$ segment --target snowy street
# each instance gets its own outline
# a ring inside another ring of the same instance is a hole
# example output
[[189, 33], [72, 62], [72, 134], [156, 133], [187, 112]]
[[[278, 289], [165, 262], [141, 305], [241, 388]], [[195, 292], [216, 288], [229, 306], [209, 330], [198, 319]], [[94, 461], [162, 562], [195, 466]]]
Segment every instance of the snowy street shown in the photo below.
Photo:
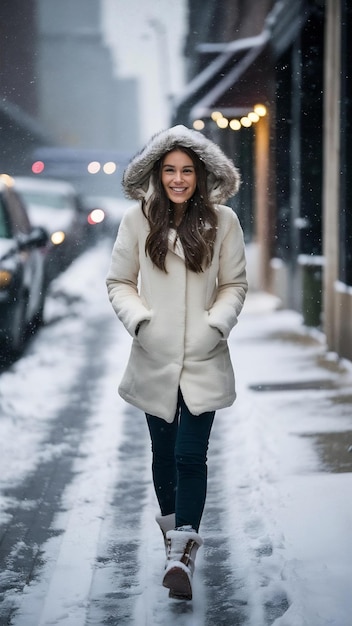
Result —
[[270, 626], [350, 626], [352, 622], [352, 410], [352, 365], [326, 353], [322, 336], [303, 327], [299, 314], [275, 309], [275, 300], [262, 294], [250, 294], [238, 324], [229, 338], [239, 397], [233, 407], [217, 412], [211, 439], [208, 461], [209, 477], [207, 502], [200, 530], [205, 546], [198, 552], [192, 602], [171, 601], [161, 583], [164, 560], [164, 544], [154, 517], [158, 511], [152, 487], [149, 437], [143, 413], [121, 401], [116, 388], [127, 361], [131, 339], [115, 317], [107, 297], [105, 282], [112, 244], [104, 240], [80, 257], [52, 286], [45, 313], [45, 324], [28, 346], [24, 356], [0, 374], [0, 626]]

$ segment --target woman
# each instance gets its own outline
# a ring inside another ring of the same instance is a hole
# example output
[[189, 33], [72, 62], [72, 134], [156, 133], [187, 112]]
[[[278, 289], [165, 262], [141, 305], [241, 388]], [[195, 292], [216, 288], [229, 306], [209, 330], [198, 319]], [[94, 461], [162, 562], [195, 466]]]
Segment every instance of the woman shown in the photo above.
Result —
[[198, 533], [206, 497], [208, 441], [216, 410], [231, 405], [235, 399], [235, 386], [227, 339], [242, 309], [247, 289], [243, 236], [237, 217], [229, 207], [220, 204], [238, 191], [239, 175], [233, 164], [216, 145], [199, 133], [180, 125], [156, 134], [130, 163], [124, 173], [123, 184], [127, 196], [139, 201], [126, 212], [119, 229], [107, 278], [109, 298], [117, 315], [133, 338], [130, 358], [118, 392], [124, 399], [145, 412], [152, 443], [153, 462], [152, 467], [154, 486], [161, 512], [157, 520], [163, 532], [167, 551], [167, 561], [163, 582], [171, 597], [191, 599], [195, 553], [203, 541]]

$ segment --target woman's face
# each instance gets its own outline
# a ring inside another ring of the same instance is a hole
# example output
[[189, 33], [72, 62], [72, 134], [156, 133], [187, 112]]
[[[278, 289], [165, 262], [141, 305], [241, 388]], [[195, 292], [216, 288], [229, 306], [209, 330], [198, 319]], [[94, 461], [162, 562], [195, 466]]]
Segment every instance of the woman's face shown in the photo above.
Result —
[[161, 173], [161, 181], [166, 194], [172, 204], [182, 204], [187, 202], [193, 195], [195, 191], [197, 182], [195, 168], [192, 160], [187, 154], [180, 150], [175, 149], [167, 154], [163, 159]]

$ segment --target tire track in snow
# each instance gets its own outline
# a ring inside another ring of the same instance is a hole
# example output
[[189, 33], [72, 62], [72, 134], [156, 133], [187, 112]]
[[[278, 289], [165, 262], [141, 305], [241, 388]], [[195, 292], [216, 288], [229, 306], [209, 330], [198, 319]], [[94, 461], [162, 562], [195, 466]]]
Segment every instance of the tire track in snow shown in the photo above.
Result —
[[124, 422], [122, 438], [117, 457], [118, 473], [115, 486], [110, 493], [107, 513], [102, 527], [95, 570], [90, 595], [89, 608], [87, 615], [86, 626], [95, 626], [99, 624], [107, 624], [123, 626], [131, 626], [136, 599], [142, 593], [140, 583], [140, 554], [142, 517], [150, 478], [148, 447], [148, 434], [144, 414], [129, 406], [123, 404]]
[[[115, 356], [106, 350], [107, 344], [112, 345], [109, 325], [105, 326], [102, 334], [101, 320], [92, 321], [89, 331], [90, 342], [86, 333], [82, 333], [82, 340], [89, 349], [82, 370], [77, 370], [75, 402], [70, 404], [71, 397], [67, 399], [68, 405], [62, 409], [62, 415], [66, 415], [67, 424], [73, 423], [77, 432], [67, 455], [60, 460], [61, 465], [56, 462], [51, 470], [55, 483], [59, 482], [62, 490], [58, 493], [54, 492], [55, 502], [47, 502], [51, 519], [45, 520], [37, 548], [42, 559], [23, 589], [13, 621], [14, 626], [45, 626], [51, 624], [69, 626], [84, 626], [89, 593], [95, 561], [97, 545], [107, 493], [115, 475], [114, 459], [119, 438], [120, 425], [114, 414], [114, 402], [116, 395], [116, 383], [112, 368], [107, 362]], [[46, 481], [45, 467], [39, 467], [36, 482]], [[59, 419], [55, 429], [65, 434], [65, 420]], [[100, 339], [98, 351], [95, 344], [98, 334]], [[45, 540], [45, 531], [51, 539]], [[89, 397], [91, 402], [88, 410], [87, 403]], [[78, 418], [81, 411], [82, 421]]]

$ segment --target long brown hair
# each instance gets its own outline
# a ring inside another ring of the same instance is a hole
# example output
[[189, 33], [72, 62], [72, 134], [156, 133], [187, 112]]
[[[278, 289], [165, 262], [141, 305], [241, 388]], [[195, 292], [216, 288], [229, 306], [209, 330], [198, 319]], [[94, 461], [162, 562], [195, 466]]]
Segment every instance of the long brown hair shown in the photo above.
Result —
[[[189, 201], [183, 218], [176, 231], [184, 251], [186, 267], [198, 274], [211, 264], [213, 253], [213, 249], [217, 227], [217, 214], [209, 199], [208, 195], [205, 165], [191, 149], [182, 146], [178, 146], [169, 151], [179, 150], [185, 153], [192, 159], [195, 169], [197, 183], [195, 192]], [[167, 273], [166, 262], [166, 257], [168, 249], [168, 235], [170, 227], [173, 227], [172, 220], [172, 213], [169, 200], [164, 190], [161, 178], [162, 164], [166, 154], [155, 163], [152, 174], [152, 179], [154, 187], [154, 191], [148, 203], [148, 209], [143, 201], [142, 209], [149, 223], [150, 231], [146, 240], [145, 249], [146, 253], [158, 268]]]

